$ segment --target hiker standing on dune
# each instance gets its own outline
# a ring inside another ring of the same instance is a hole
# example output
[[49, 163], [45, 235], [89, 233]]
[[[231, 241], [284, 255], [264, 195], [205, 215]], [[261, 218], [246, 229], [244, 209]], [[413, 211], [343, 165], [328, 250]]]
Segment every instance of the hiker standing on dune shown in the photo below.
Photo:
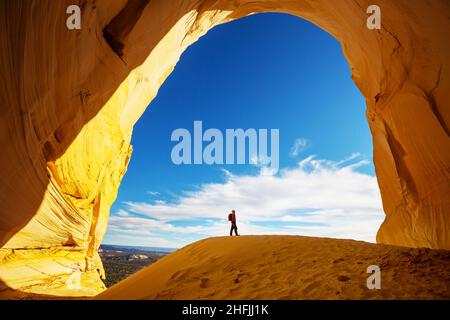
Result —
[[235, 231], [235, 235], [238, 236], [239, 236], [236, 223], [236, 217], [235, 210], [232, 210], [230, 214], [229, 212], [228, 219], [231, 223], [230, 236], [232, 236], [233, 230]]

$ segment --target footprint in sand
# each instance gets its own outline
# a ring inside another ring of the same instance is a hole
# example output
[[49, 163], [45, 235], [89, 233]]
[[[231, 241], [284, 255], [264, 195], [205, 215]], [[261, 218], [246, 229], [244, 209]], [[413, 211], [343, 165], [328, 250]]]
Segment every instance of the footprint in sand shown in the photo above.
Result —
[[229, 272], [233, 272], [237, 269], [236, 268], [233, 264], [229, 264], [223, 268], [223, 271], [228, 273]]
[[340, 281], [344, 281], [343, 282], [350, 280], [351, 279], [347, 276], [343, 275], [340, 275], [336, 278]]
[[343, 258], [340, 258], [333, 260], [333, 264], [340, 263], [338, 262], [342, 262], [345, 260]]
[[200, 280], [200, 288], [207, 288], [210, 280], [208, 278], [204, 278]]
[[303, 288], [302, 293], [302, 294], [307, 296], [309, 294], [320, 286], [320, 282], [314, 280], [305, 287]]
[[170, 277], [169, 281], [174, 281], [185, 280], [186, 276], [191, 273], [192, 269], [193, 268], [187, 268], [189, 269], [180, 270], [176, 272]]

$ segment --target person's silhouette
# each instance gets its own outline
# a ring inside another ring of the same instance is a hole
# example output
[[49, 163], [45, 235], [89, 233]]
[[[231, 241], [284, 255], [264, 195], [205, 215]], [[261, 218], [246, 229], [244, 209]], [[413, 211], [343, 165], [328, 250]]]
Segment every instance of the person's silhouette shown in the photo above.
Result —
[[231, 223], [230, 235], [231, 237], [234, 229], [234, 231], [236, 236], [239, 236], [236, 221], [236, 215], [235, 210], [232, 210], [230, 214], [229, 212], [228, 219]]

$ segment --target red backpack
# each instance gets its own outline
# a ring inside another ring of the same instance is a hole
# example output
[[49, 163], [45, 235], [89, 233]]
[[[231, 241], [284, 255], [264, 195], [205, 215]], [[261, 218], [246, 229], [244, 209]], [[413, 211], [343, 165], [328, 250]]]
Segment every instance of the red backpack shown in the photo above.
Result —
[[233, 217], [232, 213], [229, 213], [228, 217], [228, 221], [233, 221]]

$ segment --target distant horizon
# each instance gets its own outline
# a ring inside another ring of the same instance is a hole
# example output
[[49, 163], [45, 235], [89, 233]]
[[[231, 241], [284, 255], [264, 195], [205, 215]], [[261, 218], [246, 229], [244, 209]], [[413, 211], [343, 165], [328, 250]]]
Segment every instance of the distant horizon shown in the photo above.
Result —
[[138, 249], [142, 248], [149, 249], [159, 249], [166, 250], [163, 252], [169, 252], [170, 249], [170, 252], [180, 249], [179, 247], [177, 248], [162, 247], [148, 246], [141, 246], [129, 245], [111, 244], [107, 243], [103, 243], [100, 245], [100, 249], [103, 246], [119, 247], [126, 248], [134, 248]]

